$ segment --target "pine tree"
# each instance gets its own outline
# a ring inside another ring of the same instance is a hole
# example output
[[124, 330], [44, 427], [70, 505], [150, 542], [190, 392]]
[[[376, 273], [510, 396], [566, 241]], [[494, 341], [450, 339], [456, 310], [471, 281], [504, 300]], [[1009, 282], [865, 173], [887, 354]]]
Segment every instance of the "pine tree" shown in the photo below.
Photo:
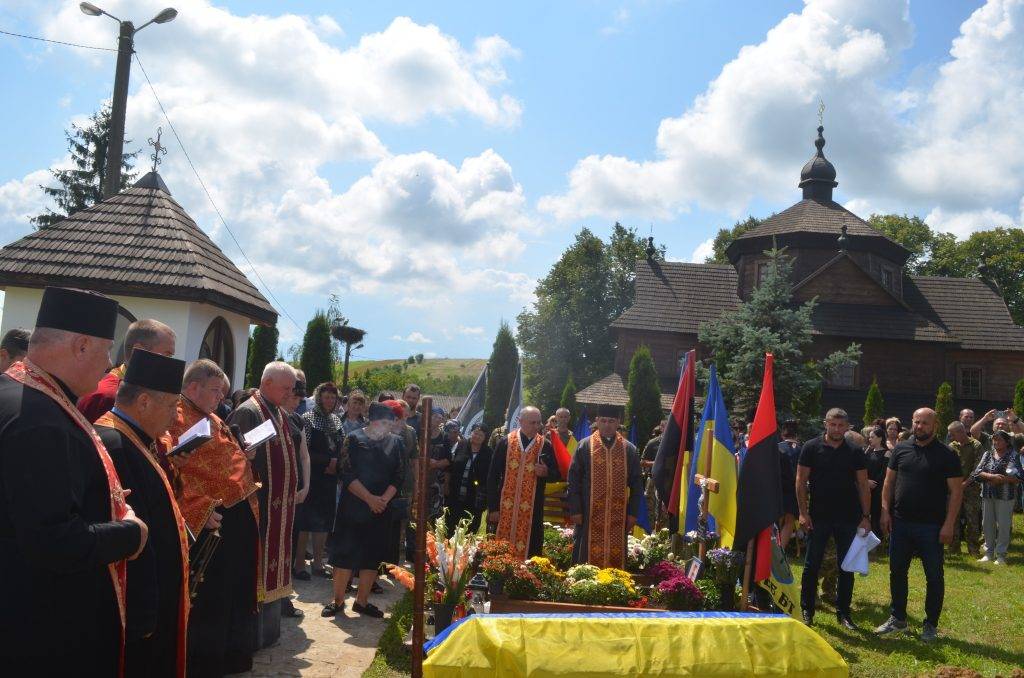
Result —
[[330, 328], [327, 314], [318, 310], [308, 323], [302, 343], [300, 358], [300, 366], [306, 376], [307, 388], [311, 390], [317, 385], [333, 380], [333, 364]]
[[842, 365], [859, 362], [860, 346], [855, 343], [820, 360], [810, 360], [805, 356], [812, 344], [811, 314], [816, 303], [813, 299], [799, 306], [793, 303], [792, 262], [783, 249], [768, 250], [769, 265], [766, 277], [737, 310], [724, 312], [719, 318], [705, 323], [699, 329], [699, 339], [717, 364], [722, 389], [734, 413], [744, 419], [756, 409], [762, 383], [765, 353], [773, 352], [775, 396], [779, 417], [793, 415], [806, 430], [821, 423], [821, 402], [818, 394], [822, 381]]
[[279, 335], [278, 329], [273, 326], [264, 326], [260, 325], [255, 328], [252, 335], [252, 348], [247, 357], [247, 366], [245, 383], [246, 388], [259, 387], [263, 370], [267, 363], [274, 361], [277, 351], [277, 346]]
[[943, 382], [937, 391], [935, 408], [936, 416], [936, 435], [941, 439], [945, 439], [947, 425], [955, 419], [953, 396], [953, 390], [950, 382]]
[[649, 438], [652, 430], [662, 419], [661, 393], [656, 370], [649, 348], [641, 344], [632, 356], [628, 375], [627, 392], [628, 397], [625, 415], [627, 429], [635, 419], [638, 437], [638, 444], [641, 449]]
[[[30, 219], [31, 223], [40, 229], [53, 225], [71, 214], [91, 206], [102, 200], [102, 188], [106, 174], [107, 149], [110, 129], [111, 113], [109, 105], [105, 103], [99, 111], [90, 116], [88, 124], [82, 126], [72, 123], [71, 131], [65, 131], [69, 151], [71, 155], [72, 169], [50, 169], [52, 176], [59, 185], [55, 187], [40, 186], [46, 195], [54, 200], [57, 210], [46, 208], [46, 212]], [[131, 171], [133, 162], [139, 151], [122, 154], [121, 191], [130, 185], [135, 176]]]
[[488, 376], [484, 412], [484, 426], [492, 429], [503, 424], [512, 388], [518, 370], [519, 354], [510, 327], [506, 322], [502, 322], [496, 336], [488, 363]]
[[873, 380], [866, 396], [865, 402], [864, 427], [870, 426], [874, 420], [885, 416], [885, 410], [884, 401], [877, 382], [877, 378], [873, 376]]
[[577, 388], [570, 372], [562, 391], [559, 403], [559, 407], [567, 409], [570, 413], [570, 428], [574, 426], [578, 415], [577, 409], [578, 405], [576, 398]]
[[1013, 401], [1013, 411], [1020, 416], [1024, 411], [1024, 379], [1021, 379], [1016, 383]]

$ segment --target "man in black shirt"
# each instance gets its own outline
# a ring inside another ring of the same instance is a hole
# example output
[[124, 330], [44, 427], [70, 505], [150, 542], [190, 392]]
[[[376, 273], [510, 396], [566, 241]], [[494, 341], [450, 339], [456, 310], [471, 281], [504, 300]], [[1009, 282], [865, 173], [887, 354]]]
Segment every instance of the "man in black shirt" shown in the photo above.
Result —
[[907, 630], [906, 614], [909, 566], [915, 552], [920, 556], [926, 577], [925, 617], [921, 639], [927, 642], [935, 640], [944, 596], [943, 545], [951, 543], [962, 499], [962, 471], [958, 456], [936, 438], [936, 413], [927, 407], [914, 412], [912, 423], [913, 440], [900, 442], [892, 451], [883, 486], [880, 522], [882, 530], [890, 535], [890, 565], [891, 617], [875, 630], [880, 636]]
[[[870, 530], [870, 494], [863, 451], [849, 445], [845, 437], [849, 424], [847, 412], [839, 408], [832, 408], [825, 414], [825, 434], [806, 442], [801, 451], [797, 468], [796, 485], [801, 525], [810, 536], [802, 578], [801, 603], [804, 623], [813, 624], [819, 573], [829, 539], [834, 539], [838, 563], [842, 562], [859, 527]], [[839, 570], [836, 597], [836, 610], [839, 623], [850, 631], [856, 629], [849, 614], [854, 582], [853, 573]]]

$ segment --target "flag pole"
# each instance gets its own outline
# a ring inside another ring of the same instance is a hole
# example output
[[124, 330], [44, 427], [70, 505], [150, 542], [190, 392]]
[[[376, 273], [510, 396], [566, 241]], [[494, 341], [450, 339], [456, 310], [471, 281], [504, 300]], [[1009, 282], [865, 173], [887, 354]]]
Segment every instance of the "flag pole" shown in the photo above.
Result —
[[414, 494], [415, 510], [415, 535], [414, 572], [411, 674], [412, 678], [422, 678], [423, 668], [425, 635], [424, 622], [425, 574], [427, 519], [426, 521], [427, 505], [426, 499], [428, 468], [432, 399], [428, 396], [422, 399], [420, 426], [418, 445], [419, 455], [416, 461], [416, 473]]
[[741, 593], [740, 611], [746, 611], [748, 607], [748, 600], [751, 584], [751, 580], [753, 560], [753, 553], [756, 539], [752, 538], [748, 541], [745, 556], [745, 562]]

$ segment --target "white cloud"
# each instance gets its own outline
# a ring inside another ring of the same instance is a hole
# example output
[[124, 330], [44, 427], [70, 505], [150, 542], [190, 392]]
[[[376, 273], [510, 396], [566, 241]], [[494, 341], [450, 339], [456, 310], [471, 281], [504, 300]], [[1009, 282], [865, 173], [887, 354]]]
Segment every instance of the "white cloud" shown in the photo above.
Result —
[[759, 43], [744, 47], [680, 116], [662, 120], [655, 139], [656, 156], [649, 160], [597, 154], [580, 159], [569, 173], [566, 191], [541, 198], [538, 207], [564, 221], [593, 216], [608, 218], [669, 218], [696, 205], [740, 215], [755, 196], [782, 203], [796, 195], [797, 171], [814, 150], [810, 145], [819, 97], [825, 101], [826, 153], [836, 164], [842, 189], [856, 201], [902, 211], [926, 211], [936, 205], [947, 211], [978, 213], [997, 205], [1016, 205], [1024, 192], [1024, 81], [1024, 4], [1016, 0], [991, 0], [965, 20], [945, 62], [925, 87], [891, 88], [891, 76], [914, 35], [906, 0], [805, 0], [803, 11], [785, 16]]
[[613, 14], [611, 23], [601, 28], [599, 32], [601, 35], [608, 36], [616, 35], [622, 32], [629, 21], [631, 15], [629, 9], [625, 7], [619, 7]]
[[52, 176], [48, 170], [36, 170], [20, 179], [12, 179], [0, 185], [0, 224], [19, 224], [22, 228], [17, 233], [10, 229], [4, 229], [3, 234], [7, 240], [16, 235], [23, 235], [26, 230], [29, 218], [42, 214], [47, 203], [39, 185], [49, 185], [52, 181]]
[[419, 331], [413, 331], [405, 337], [397, 334], [392, 336], [391, 339], [395, 341], [399, 341], [411, 343], [426, 344], [433, 343], [432, 340]]
[[982, 230], [1003, 226], [1015, 226], [1014, 219], [1007, 214], [989, 208], [981, 210], [952, 212], [946, 212], [940, 207], [935, 207], [924, 219], [927, 224], [937, 231], [951, 233], [960, 238], [965, 238], [975, 231]]
[[690, 262], [695, 263], [702, 263], [709, 257], [713, 255], [714, 251], [713, 246], [714, 242], [714, 238], [709, 238], [698, 245], [694, 250], [690, 258]]
[[458, 325], [456, 329], [456, 333], [463, 335], [478, 336], [482, 336], [484, 332], [484, 328], [479, 326], [472, 326], [470, 327], [462, 325]]

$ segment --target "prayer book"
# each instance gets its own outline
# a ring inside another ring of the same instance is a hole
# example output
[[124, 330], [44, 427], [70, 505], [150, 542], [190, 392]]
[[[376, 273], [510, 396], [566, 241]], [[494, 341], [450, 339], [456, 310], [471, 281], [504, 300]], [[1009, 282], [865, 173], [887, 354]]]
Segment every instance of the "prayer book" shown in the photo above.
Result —
[[246, 449], [250, 449], [263, 443], [269, 440], [277, 435], [273, 421], [269, 419], [243, 435], [243, 439]]
[[177, 445], [166, 454], [172, 456], [190, 453], [210, 440], [212, 437], [209, 418], [204, 417], [182, 434]]

